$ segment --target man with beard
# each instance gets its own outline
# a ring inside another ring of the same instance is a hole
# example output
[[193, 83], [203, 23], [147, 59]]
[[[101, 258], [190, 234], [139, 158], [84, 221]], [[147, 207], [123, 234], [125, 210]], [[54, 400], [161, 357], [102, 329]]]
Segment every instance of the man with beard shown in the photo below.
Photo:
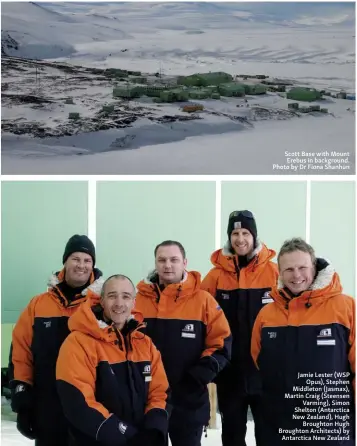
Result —
[[56, 363], [59, 350], [63, 342], [69, 333], [67, 322], [69, 317], [74, 314], [83, 302], [90, 298], [99, 300], [103, 280], [101, 271], [94, 267], [95, 263], [95, 248], [91, 240], [86, 235], [74, 235], [67, 242], [63, 256], [63, 269], [52, 276], [49, 282], [47, 291], [33, 298], [21, 314], [13, 331], [9, 370], [12, 393], [12, 410], [17, 413], [17, 427], [21, 434], [30, 439], [35, 439], [35, 446], [65, 446], [69, 444], [67, 423], [64, 417], [56, 388]]
[[227, 232], [228, 240], [225, 246], [212, 254], [211, 261], [214, 267], [207, 275], [202, 283], [202, 288], [212, 294], [222, 308], [229, 322], [233, 338], [231, 363], [216, 379], [219, 410], [222, 416], [222, 440], [223, 446], [245, 446], [246, 426], [249, 405], [254, 419], [255, 429], [255, 437], [257, 446], [261, 446], [261, 425], [262, 421], [261, 406], [261, 385], [259, 375], [252, 360], [250, 352], [251, 335], [253, 326], [258, 313], [265, 304], [271, 301], [268, 292], [276, 283], [278, 275], [276, 264], [271, 261], [275, 256], [275, 252], [269, 249], [258, 240], [256, 222], [252, 213], [247, 210], [232, 212], [229, 217]]

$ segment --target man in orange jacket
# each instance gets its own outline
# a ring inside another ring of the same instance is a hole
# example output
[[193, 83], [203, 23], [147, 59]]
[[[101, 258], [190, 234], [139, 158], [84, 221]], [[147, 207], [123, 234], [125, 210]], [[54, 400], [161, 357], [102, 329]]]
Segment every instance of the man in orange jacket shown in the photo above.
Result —
[[271, 261], [275, 257], [275, 252], [269, 249], [259, 241], [257, 234], [257, 226], [253, 215], [249, 210], [231, 212], [229, 218], [227, 231], [228, 241], [224, 248], [214, 252], [211, 257], [214, 267], [207, 275], [200, 286], [214, 296], [223, 310], [229, 322], [233, 338], [231, 363], [216, 379], [219, 409], [222, 416], [222, 440], [223, 446], [245, 446], [246, 429], [248, 406], [250, 406], [253, 415], [255, 426], [255, 437], [257, 446], [261, 446], [261, 426], [262, 422], [261, 405], [261, 385], [259, 375], [255, 368], [250, 353], [251, 333], [255, 319], [261, 308], [271, 300], [268, 293], [277, 280], [278, 274], [276, 264]]
[[318, 446], [327, 444], [333, 446], [355, 446], [355, 409], [354, 398], [355, 352], [355, 299], [343, 293], [338, 275], [327, 261], [321, 258], [316, 258], [313, 248], [302, 239], [295, 238], [284, 242], [278, 256], [280, 281], [270, 294], [274, 301], [262, 309], [257, 318], [253, 330], [251, 348], [253, 358], [260, 371], [264, 389], [262, 398], [264, 409], [263, 446], [295, 445]]
[[12, 410], [17, 413], [17, 426], [22, 435], [35, 440], [35, 446], [65, 446], [69, 443], [68, 432], [68, 425], [65, 419], [57, 393], [56, 386], [55, 372], [57, 356], [62, 343], [69, 333], [67, 322], [69, 317], [75, 313], [82, 303], [89, 298], [98, 299], [100, 294], [103, 281], [101, 271], [95, 267], [95, 248], [91, 240], [86, 235], [74, 235], [67, 242], [63, 256], [63, 269], [50, 277], [47, 291], [33, 298], [21, 314], [13, 330], [9, 369], [10, 381], [12, 392]]
[[165, 446], [167, 441], [168, 417], [166, 406], [168, 383], [160, 355], [150, 339], [139, 331], [143, 320], [142, 314], [133, 311], [135, 299], [135, 287], [129, 278], [120, 274], [109, 277], [104, 283], [100, 303], [94, 304], [88, 300], [69, 320], [69, 328], [71, 332], [62, 345], [57, 362], [57, 383], [58, 393], [73, 436], [73, 446]]
[[220, 307], [210, 294], [200, 289], [200, 273], [192, 271], [186, 272], [187, 261], [185, 251], [180, 242], [168, 240], [161, 243], [155, 248], [155, 271], [138, 284], [138, 292], [136, 300], [136, 309], [144, 315], [146, 325], [146, 334], [150, 336], [161, 353], [172, 393], [171, 403], [173, 407], [169, 423], [169, 434], [172, 446], [200, 446], [203, 427], [208, 424], [210, 413], [209, 399], [207, 386], [228, 363], [231, 349], [231, 336], [228, 323]]

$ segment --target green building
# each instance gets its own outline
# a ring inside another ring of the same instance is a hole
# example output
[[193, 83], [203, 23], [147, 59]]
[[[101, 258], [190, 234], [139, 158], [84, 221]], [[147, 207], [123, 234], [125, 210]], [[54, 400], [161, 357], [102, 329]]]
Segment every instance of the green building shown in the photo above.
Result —
[[225, 84], [219, 85], [218, 91], [219, 90], [220, 95], [228, 97], [241, 97], [245, 96], [245, 90], [242, 84], [231, 83], [227, 83]]
[[211, 97], [212, 93], [210, 90], [205, 89], [202, 89], [198, 90], [190, 90], [189, 93], [189, 97], [192, 99], [196, 99], [201, 100], [206, 99]]
[[320, 105], [311, 105], [310, 107], [311, 111], [320, 111]]
[[188, 87], [196, 86], [199, 87], [216, 86], [225, 83], [230, 82], [234, 79], [230, 74], [222, 72], [212, 72], [208, 73], [199, 73], [188, 76], [180, 76], [176, 82], [180, 85], [184, 85]]
[[236, 84], [244, 88], [245, 94], [255, 95], [264, 94], [267, 92], [267, 86], [266, 86], [262, 84], [247, 84], [241, 83], [243, 84]]
[[161, 92], [160, 94], [160, 98], [162, 102], [178, 102], [187, 101], [189, 98], [189, 93], [190, 92], [179, 89], [174, 89], [170, 90], [166, 90]]
[[250, 86], [254, 88], [252, 88], [252, 92], [250, 94], [256, 95], [265, 94], [267, 91], [267, 87], [265, 85], [259, 84], [253, 84], [255, 85]]
[[168, 90], [167, 89], [167, 87], [159, 85], [150, 85], [152, 86], [147, 86], [145, 94], [150, 97], [154, 97], [159, 98], [162, 91]]
[[288, 103], [288, 109], [298, 110], [299, 108], [299, 104], [296, 102], [292, 102], [294, 103]]
[[302, 87], [295, 87], [297, 88], [293, 88], [287, 92], [287, 98], [290, 99], [294, 100], [310, 102], [321, 99], [322, 96], [320, 92], [315, 89], [311, 89]]
[[128, 77], [128, 72], [125, 70], [118, 69], [114, 68], [109, 68], [104, 71], [104, 75], [109, 77], [116, 78]]
[[146, 87], [144, 86], [131, 86], [129, 85], [125, 87], [114, 87], [113, 90], [113, 97], [116, 98], [134, 98], [139, 97], [145, 94], [146, 94]]
[[311, 108], [312, 107], [307, 106], [303, 106], [299, 108], [299, 111], [302, 113], [310, 113], [312, 111]]

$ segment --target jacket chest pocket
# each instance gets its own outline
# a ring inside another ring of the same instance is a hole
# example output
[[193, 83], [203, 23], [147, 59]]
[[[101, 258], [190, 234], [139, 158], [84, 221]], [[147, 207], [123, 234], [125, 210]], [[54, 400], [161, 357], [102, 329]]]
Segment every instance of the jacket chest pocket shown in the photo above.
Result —
[[[261, 334], [261, 349], [258, 358], [258, 365], [263, 377], [265, 381], [269, 382], [269, 386], [273, 385], [275, 387], [280, 388], [281, 384], [285, 382], [285, 376], [288, 372], [287, 367], [287, 363], [289, 360], [290, 352], [287, 351], [287, 342], [288, 338], [286, 330], [280, 327], [263, 327]], [[293, 350], [293, 345], [289, 347]]]
[[222, 309], [230, 325], [234, 324], [236, 322], [237, 314], [237, 300], [234, 295], [232, 291], [222, 290], [217, 290], [216, 297], [216, 299], [218, 303]]
[[[304, 340], [309, 341], [305, 343], [305, 350], [301, 346], [300, 356], [308, 359], [306, 366], [310, 370], [321, 372], [327, 372], [344, 371], [349, 369], [348, 356], [346, 352], [348, 351], [348, 340], [349, 332], [347, 328], [337, 324], [328, 324], [314, 327], [310, 330], [311, 334], [305, 329], [304, 335]], [[310, 335], [308, 339], [308, 334]]]
[[68, 324], [68, 317], [56, 317], [54, 318], [35, 318], [33, 329], [33, 334], [32, 351], [36, 362], [40, 362], [51, 363], [56, 362], [59, 350], [63, 342], [69, 333]]

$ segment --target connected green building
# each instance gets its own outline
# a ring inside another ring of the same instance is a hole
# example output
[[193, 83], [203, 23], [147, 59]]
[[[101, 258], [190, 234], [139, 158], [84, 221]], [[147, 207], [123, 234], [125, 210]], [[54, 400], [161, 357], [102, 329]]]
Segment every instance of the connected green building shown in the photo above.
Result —
[[303, 87], [295, 87], [297, 88], [293, 88], [287, 92], [287, 99], [310, 102], [321, 99], [323, 97], [322, 96], [321, 92], [317, 91], [316, 89], [312, 89]]
[[233, 81], [233, 77], [230, 74], [222, 72], [210, 72], [208, 73], [199, 73], [188, 76], [180, 76], [177, 81], [178, 85], [183, 85], [189, 87], [194, 87], [192, 86], [201, 87], [205, 87], [214, 85], [218, 85], [229, 82]]

